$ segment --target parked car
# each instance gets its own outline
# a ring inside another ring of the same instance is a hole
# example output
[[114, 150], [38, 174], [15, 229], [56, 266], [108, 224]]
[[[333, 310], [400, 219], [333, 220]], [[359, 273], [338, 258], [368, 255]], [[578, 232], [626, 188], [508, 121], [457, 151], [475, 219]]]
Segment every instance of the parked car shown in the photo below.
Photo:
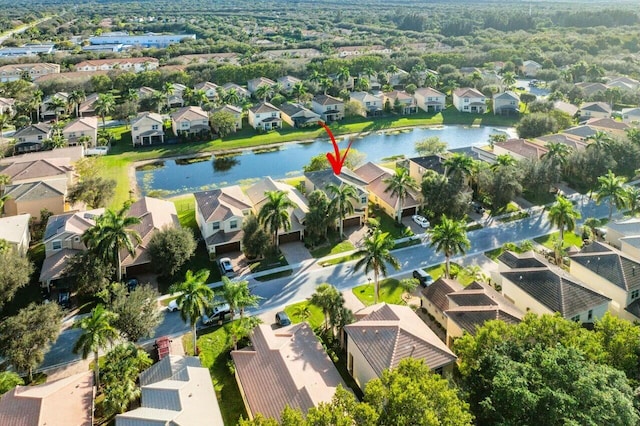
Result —
[[168, 304], [167, 309], [170, 312], [174, 312], [180, 309], [175, 299]]
[[474, 201], [471, 204], [472, 207], [475, 212], [476, 213], [481, 215], [484, 214], [485, 210], [485, 208], [479, 203]]
[[70, 308], [71, 304], [70, 296], [70, 292], [67, 290], [60, 290], [58, 294], [58, 303], [64, 308]]
[[126, 281], [126, 286], [128, 291], [130, 292], [134, 290], [138, 286], [139, 282], [138, 278], [132, 277]]
[[422, 287], [427, 287], [434, 282], [433, 277], [422, 269], [416, 269], [418, 270], [414, 270], [412, 274], [413, 278], [417, 279]]
[[287, 312], [281, 311], [276, 314], [275, 318], [276, 322], [279, 326], [287, 326], [291, 324], [291, 320], [286, 313]]
[[226, 303], [224, 304], [215, 306], [210, 314], [203, 314], [201, 320], [204, 325], [209, 325], [213, 324], [219, 320], [224, 320], [225, 316], [231, 312], [230, 305]]
[[424, 217], [420, 215], [413, 215], [412, 218], [413, 221], [423, 228], [427, 229], [430, 225], [430, 222]]
[[219, 265], [222, 275], [229, 277], [231, 277], [235, 275], [235, 273], [230, 258], [226, 257], [218, 259]]

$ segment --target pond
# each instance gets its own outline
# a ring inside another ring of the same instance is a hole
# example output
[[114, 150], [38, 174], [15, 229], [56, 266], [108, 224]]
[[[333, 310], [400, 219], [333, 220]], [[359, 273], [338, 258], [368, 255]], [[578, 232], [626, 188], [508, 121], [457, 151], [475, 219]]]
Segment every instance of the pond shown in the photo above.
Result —
[[[268, 176], [278, 179], [303, 175], [303, 168], [313, 156], [333, 151], [332, 145], [328, 138], [304, 143], [291, 143], [276, 147], [267, 147], [248, 150], [231, 155], [211, 157], [207, 156], [196, 160], [160, 160], [153, 164], [137, 169], [135, 176], [142, 195], [171, 196], [211, 189], [236, 184], [247, 184]], [[389, 131], [385, 133], [373, 133], [363, 137], [355, 137], [352, 147], [365, 154], [365, 161], [380, 162], [385, 158], [404, 155], [408, 158], [417, 155], [414, 148], [416, 142], [432, 136], [437, 136], [448, 144], [449, 149], [487, 144], [489, 135], [496, 133], [507, 133], [511, 135], [510, 128], [452, 126]], [[338, 142], [341, 149], [346, 148], [349, 142], [349, 137], [342, 137]]]

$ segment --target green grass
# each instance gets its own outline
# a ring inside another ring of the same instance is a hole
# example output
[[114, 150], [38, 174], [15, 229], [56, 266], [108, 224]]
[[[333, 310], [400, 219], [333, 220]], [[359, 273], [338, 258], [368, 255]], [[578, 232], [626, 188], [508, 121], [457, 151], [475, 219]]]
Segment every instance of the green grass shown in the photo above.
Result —
[[195, 252], [191, 259], [184, 264], [174, 277], [168, 277], [158, 276], [158, 289], [161, 294], [168, 294], [170, 286], [175, 283], [184, 280], [185, 275], [187, 270], [198, 271], [202, 269], [206, 269], [210, 271], [210, 274], [207, 283], [216, 282], [221, 280], [221, 277], [219, 269], [215, 261], [209, 259], [209, 255], [203, 242], [200, 242], [197, 247]]
[[252, 273], [260, 272], [266, 270], [288, 265], [288, 263], [285, 257], [282, 253], [275, 255], [270, 255], [259, 261], [250, 264], [249, 267]]
[[[391, 304], [405, 304], [401, 297], [404, 292], [404, 289], [400, 286], [399, 281], [395, 279], [385, 279], [380, 282], [379, 303], [384, 302]], [[372, 281], [370, 284], [366, 284], [352, 288], [353, 294], [366, 306], [374, 305], [374, 284]]]
[[258, 277], [254, 279], [261, 282], [264, 282], [269, 281], [274, 279], [286, 277], [292, 275], [293, 271], [292, 269], [288, 269], [286, 270], [269, 274]]
[[421, 244], [421, 240], [419, 239], [412, 239], [396, 244], [392, 250], [396, 250], [402, 248], [408, 247]]
[[327, 256], [354, 250], [355, 248], [349, 240], [345, 240], [333, 245], [329, 244], [322, 246], [310, 251], [311, 255], [315, 258], [321, 258]]
[[[453, 274], [455, 270], [458, 270], [458, 275], [457, 273], [456, 279], [459, 283], [465, 287], [472, 283], [474, 280], [474, 278], [466, 273], [464, 269], [460, 267], [457, 263], [451, 262], [450, 266]], [[432, 276], [435, 281], [445, 275], [445, 263], [437, 265], [423, 269]]]
[[195, 199], [192, 194], [189, 194], [184, 196], [174, 198], [171, 200], [175, 205], [179, 220], [180, 224], [183, 228], [189, 228], [197, 233], [193, 235], [198, 235], [199, 231], [195, 216]]
[[[564, 239], [563, 248], [567, 248], [573, 246], [582, 247], [583, 243], [581, 235], [578, 235], [573, 232], [564, 232]], [[545, 247], [552, 250], [554, 249], [554, 243], [559, 237], [559, 231], [540, 237], [533, 240], [541, 244]]]
[[380, 208], [373, 205], [369, 205], [370, 218], [375, 218], [380, 224], [380, 230], [383, 232], [388, 232], [392, 238], [397, 239], [404, 237], [413, 235], [413, 232], [409, 228], [404, 225], [397, 223], [394, 218], [391, 217], [387, 214]]
[[[206, 332], [198, 337], [197, 344], [200, 351], [199, 356], [203, 366], [209, 369], [213, 385], [217, 395], [220, 409], [225, 425], [236, 425], [241, 417], [247, 418], [245, 407], [234, 376], [229, 369], [228, 363], [231, 359], [230, 354], [229, 331], [232, 322], [224, 326]], [[193, 353], [193, 338], [190, 332], [183, 337], [186, 353]]]
[[[305, 301], [286, 306], [284, 310], [287, 314], [293, 323], [299, 323], [304, 321], [308, 322], [313, 329], [316, 329], [324, 324], [324, 315], [321, 309], [315, 305], [312, 304], [308, 301]], [[298, 308], [308, 306], [311, 315], [308, 319], [304, 319], [295, 314]]]
[[361, 255], [356, 255], [355, 253], [345, 256], [336, 258], [321, 262], [319, 264], [323, 267], [335, 265], [342, 263], [347, 262], [358, 259], [362, 257]]

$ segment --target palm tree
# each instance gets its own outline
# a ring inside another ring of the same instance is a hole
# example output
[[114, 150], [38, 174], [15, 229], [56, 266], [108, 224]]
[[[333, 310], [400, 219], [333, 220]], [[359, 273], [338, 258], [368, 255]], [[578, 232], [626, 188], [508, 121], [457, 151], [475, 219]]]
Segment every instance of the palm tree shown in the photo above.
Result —
[[309, 319], [312, 315], [312, 313], [309, 307], [309, 303], [302, 303], [294, 309], [293, 314], [293, 315], [301, 320], [301, 321], [305, 321]]
[[288, 210], [299, 206], [290, 200], [285, 191], [277, 190], [279, 191], [267, 191], [265, 194], [267, 201], [261, 208], [258, 215], [258, 219], [273, 235], [273, 245], [278, 249], [278, 230], [282, 229], [285, 231], [289, 230], [291, 226], [290, 216]]
[[473, 169], [473, 158], [466, 154], [462, 153], [455, 153], [450, 156], [444, 161], [445, 171], [445, 176], [452, 176], [459, 180], [463, 179], [471, 174]]
[[106, 127], [105, 118], [108, 115], [112, 114], [115, 108], [115, 99], [113, 95], [109, 93], [99, 93], [94, 108], [96, 113], [101, 117], [103, 130]]
[[[593, 239], [595, 235], [595, 228], [597, 228], [601, 223], [600, 219], [592, 217], [586, 218], [583, 224], [583, 228], [585, 228], [589, 229], [589, 240], [593, 240]], [[584, 232], [583, 230], [583, 234], [584, 236]]]
[[163, 103], [166, 103], [167, 99], [165, 95], [161, 92], [154, 92], [151, 97], [150, 102], [151, 109], [156, 111], [159, 113], [162, 107]]
[[595, 148], [599, 150], [606, 151], [609, 149], [610, 145], [613, 141], [609, 134], [603, 131], [597, 130], [595, 134], [586, 138], [586, 140], [594, 141], [586, 147], [591, 147]]
[[477, 71], [475, 71], [471, 74], [470, 79], [475, 89], [477, 89], [477, 87], [478, 83], [482, 82], [483, 79], [481, 74]]
[[232, 323], [229, 328], [229, 332], [227, 344], [232, 344], [235, 351], [238, 347], [238, 342], [244, 338], [250, 335], [251, 331], [258, 325], [262, 323], [262, 320], [258, 317], [249, 317], [238, 320]]
[[514, 157], [509, 154], [501, 154], [496, 157], [496, 162], [491, 165], [491, 170], [495, 172], [496, 171], [503, 167], [512, 166], [516, 165], [517, 161]]
[[370, 87], [370, 82], [368, 78], [364, 77], [360, 77], [356, 83], [354, 88], [358, 91], [369, 91]]
[[616, 176], [610, 169], [607, 174], [598, 178], [599, 187], [596, 193], [595, 201], [599, 204], [603, 199], [608, 198], [609, 210], [608, 220], [611, 221], [614, 204], [617, 209], [621, 209], [625, 207], [627, 203], [627, 194], [625, 186], [626, 178], [620, 176]]
[[333, 322], [332, 317], [336, 310], [344, 304], [344, 298], [338, 289], [333, 285], [326, 283], [322, 283], [317, 286], [314, 293], [310, 297], [309, 302], [322, 310], [325, 322], [325, 330], [328, 330], [330, 326]]
[[354, 207], [353, 202], [358, 202], [357, 191], [353, 185], [345, 185], [339, 186], [332, 183], [326, 186], [326, 191], [331, 195], [331, 199], [329, 203], [329, 210], [338, 218], [339, 237], [343, 239], [343, 223], [346, 216], [354, 213]]
[[4, 138], [3, 132], [4, 128], [8, 125], [11, 120], [11, 116], [10, 115], [5, 113], [1, 113], [0, 116], [0, 139]]
[[140, 97], [137, 89], [130, 88], [127, 91], [123, 96], [126, 101], [138, 101]]
[[195, 90], [192, 94], [192, 102], [197, 104], [200, 108], [209, 101], [205, 90], [201, 89], [197, 90]]
[[333, 82], [331, 79], [327, 78], [322, 78], [319, 82], [320, 87], [325, 95], [327, 94], [327, 91], [333, 87]]
[[560, 231], [560, 240], [564, 242], [564, 235], [565, 229], [570, 232], [574, 230], [576, 225], [576, 220], [581, 218], [580, 214], [571, 202], [571, 201], [560, 195], [556, 196], [556, 201], [550, 208], [548, 215], [549, 220], [551, 224], [558, 227]]
[[194, 354], [197, 355], [197, 345], [196, 324], [206, 308], [210, 305], [214, 295], [213, 290], [205, 284], [211, 272], [206, 269], [202, 269], [195, 273], [188, 269], [185, 275], [185, 280], [181, 283], [175, 284], [170, 287], [171, 295], [177, 292], [181, 292], [176, 301], [182, 319], [186, 322], [188, 321], [192, 329], [194, 350]]
[[374, 304], [378, 304], [379, 294], [379, 277], [381, 273], [385, 278], [387, 275], [387, 264], [390, 264], [396, 270], [400, 269], [400, 262], [390, 253], [395, 244], [394, 239], [387, 232], [383, 233], [379, 231], [375, 231], [372, 235], [365, 238], [363, 247], [354, 254], [355, 257], [364, 256], [354, 265], [354, 270], [358, 270], [364, 267], [365, 275], [373, 270], [374, 278]]
[[110, 311], [106, 310], [102, 304], [98, 304], [91, 312], [91, 315], [80, 320], [74, 323], [73, 328], [78, 328], [83, 331], [76, 342], [73, 348], [74, 353], [81, 352], [83, 359], [86, 359], [91, 352], [94, 356], [94, 378], [96, 382], [96, 387], [99, 388], [99, 350], [105, 348], [108, 344], [112, 344], [119, 337], [117, 329], [110, 324], [116, 319], [116, 314]]
[[411, 177], [408, 170], [404, 168], [397, 168], [395, 174], [383, 180], [383, 182], [387, 185], [384, 192], [391, 192], [391, 196], [397, 196], [396, 218], [398, 223], [401, 223], [402, 219], [403, 201], [410, 195], [412, 190], [417, 191], [419, 190], [419, 186], [415, 179]]
[[68, 98], [68, 102], [70, 106], [74, 109], [76, 118], [77, 117], [79, 117], [79, 108], [80, 104], [86, 100], [86, 96], [84, 91], [82, 90], [77, 90], [71, 92]]
[[223, 97], [225, 103], [227, 103], [233, 105], [238, 105], [240, 102], [240, 97], [237, 90], [235, 88], [231, 88], [226, 92], [226, 96]]
[[284, 88], [283, 84], [280, 82], [276, 82], [271, 86], [272, 96], [274, 96], [282, 92]]
[[261, 299], [259, 296], [251, 294], [248, 281], [242, 281], [232, 282], [226, 277], [222, 277], [223, 287], [222, 289], [223, 297], [229, 305], [232, 316], [232, 319], [235, 315], [235, 311], [239, 310], [241, 319], [244, 318], [244, 312], [247, 307], [256, 307]]
[[266, 84], [262, 84], [256, 89], [255, 94], [257, 98], [262, 99], [263, 102], [266, 102], [267, 98], [271, 96], [272, 92], [272, 87]]
[[301, 99], [307, 92], [307, 90], [303, 82], [296, 82], [292, 88], [292, 93], [296, 98], [297, 102], [299, 103]]
[[508, 88], [511, 88], [516, 82], [516, 75], [512, 72], [505, 72], [502, 77], [503, 84]]
[[121, 249], [126, 249], [132, 257], [135, 255], [135, 246], [141, 242], [141, 238], [138, 232], [130, 227], [141, 223], [140, 218], [132, 216], [127, 216], [129, 205], [125, 204], [118, 212], [108, 209], [100, 216], [96, 220], [95, 225], [91, 227], [83, 234], [82, 239], [87, 247], [116, 267], [117, 280], [121, 281], [122, 276], [121, 257]]
[[350, 72], [349, 67], [345, 66], [341, 67], [340, 67], [336, 76], [337, 81], [344, 87], [349, 80], [350, 80], [351, 76]]
[[60, 97], [53, 95], [45, 104], [45, 106], [48, 111], [53, 111], [55, 114], [56, 123], [59, 119], [59, 113], [61, 109], [65, 109], [67, 105], [65, 101]]
[[470, 248], [470, 242], [467, 236], [465, 222], [450, 219], [443, 215], [440, 224], [435, 226], [428, 231], [430, 238], [430, 246], [435, 247], [436, 251], [444, 253], [446, 261], [445, 264], [445, 276], [450, 279], [450, 258], [455, 255], [460, 254], [464, 254], [466, 249]]
[[552, 142], [550, 142], [545, 145], [548, 151], [544, 154], [543, 154], [542, 158], [548, 161], [554, 167], [558, 165], [561, 167], [565, 166], [568, 158], [571, 153], [571, 149], [567, 144]]
[[635, 186], [627, 185], [626, 188], [627, 203], [626, 204], [629, 208], [631, 215], [635, 216], [640, 209], [640, 188]]

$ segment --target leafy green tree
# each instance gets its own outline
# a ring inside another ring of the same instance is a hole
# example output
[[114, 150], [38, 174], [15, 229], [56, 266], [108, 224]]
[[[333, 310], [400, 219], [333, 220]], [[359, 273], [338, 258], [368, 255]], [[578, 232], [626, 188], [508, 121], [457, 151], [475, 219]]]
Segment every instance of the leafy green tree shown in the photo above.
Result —
[[70, 203], [74, 204], [78, 202], [82, 202], [86, 204], [88, 208], [94, 209], [96, 208], [105, 207], [115, 194], [116, 181], [112, 179], [107, 179], [100, 177], [89, 177], [80, 180], [70, 188], [67, 198]]
[[236, 119], [233, 114], [223, 110], [212, 113], [210, 119], [211, 126], [218, 134], [222, 138], [236, 131]]
[[69, 259], [63, 273], [64, 276], [79, 295], [88, 296], [92, 296], [103, 290], [108, 286], [110, 279], [114, 275], [115, 269], [111, 263], [89, 251], [78, 253]]
[[33, 381], [33, 370], [42, 363], [44, 357], [50, 346], [57, 338], [61, 329], [63, 313], [57, 303], [41, 304], [31, 303], [26, 307], [19, 310], [17, 315], [7, 318], [0, 323], [0, 355], [20, 373], [27, 372], [29, 382]]
[[629, 208], [630, 213], [634, 216], [637, 214], [640, 209], [640, 188], [635, 186], [627, 185], [626, 188], [626, 198], [627, 196], [626, 204]]
[[430, 246], [435, 248], [437, 252], [442, 252], [445, 256], [445, 276], [450, 279], [450, 258], [458, 254], [464, 254], [466, 249], [470, 248], [470, 242], [467, 235], [465, 222], [453, 220], [443, 216], [439, 224], [428, 230], [430, 237]]
[[408, 168], [397, 168], [394, 175], [393, 175], [383, 181], [387, 185], [384, 192], [390, 192], [392, 196], [397, 196], [396, 219], [400, 224], [402, 220], [402, 213], [404, 200], [410, 195], [412, 191], [416, 191], [420, 188], [414, 178], [410, 176]]
[[537, 96], [529, 93], [521, 93], [520, 95], [520, 99], [525, 105], [524, 112], [526, 112], [527, 108], [530, 103], [535, 101], [537, 100]]
[[17, 373], [10, 371], [4, 371], [0, 373], [0, 395], [5, 393], [20, 385], [24, 385], [24, 381]]
[[445, 175], [461, 183], [465, 178], [470, 176], [472, 172], [474, 160], [467, 154], [454, 153], [444, 161], [445, 171]]
[[363, 246], [353, 255], [356, 257], [363, 256], [354, 266], [355, 271], [363, 269], [366, 275], [373, 270], [374, 278], [374, 304], [378, 304], [379, 294], [379, 277], [381, 273], [385, 278], [387, 275], [387, 263], [397, 270], [401, 268], [398, 259], [390, 253], [395, 244], [393, 238], [387, 232], [383, 233], [378, 230], [371, 235], [365, 238]]
[[570, 232], [574, 230], [576, 226], [576, 220], [582, 218], [579, 212], [570, 201], [561, 195], [557, 195], [556, 198], [556, 202], [550, 207], [548, 215], [550, 223], [560, 229], [560, 241], [564, 241], [564, 235], [565, 229]]
[[343, 226], [346, 216], [354, 213], [354, 207], [353, 203], [358, 201], [357, 192], [356, 188], [351, 185], [338, 185], [331, 183], [326, 186], [326, 191], [330, 194], [329, 208], [330, 216], [337, 218], [340, 238], [344, 238], [343, 233]]
[[258, 317], [248, 317], [242, 318], [233, 322], [228, 330], [228, 340], [227, 344], [230, 344], [234, 350], [238, 350], [238, 343], [243, 339], [249, 336], [252, 330], [258, 325], [262, 323], [262, 320]]
[[160, 295], [157, 290], [147, 284], [138, 286], [128, 293], [123, 285], [118, 283], [118, 285], [123, 289], [115, 294], [109, 306], [110, 310], [118, 316], [113, 320], [112, 325], [118, 329], [123, 337], [131, 342], [136, 342], [143, 337], [152, 337], [156, 328], [162, 320], [162, 315], [157, 306], [157, 299]]
[[262, 227], [255, 215], [251, 215], [243, 221], [243, 228], [244, 234], [242, 238], [242, 244], [243, 250], [248, 259], [254, 259], [263, 257], [268, 248], [270, 238], [269, 236]]
[[555, 118], [547, 114], [541, 113], [533, 113], [523, 117], [516, 126], [516, 129], [520, 138], [526, 138], [524, 139], [534, 138], [548, 134], [557, 132], [559, 128], [558, 124]]
[[113, 344], [118, 337], [118, 331], [113, 325], [118, 315], [105, 309], [104, 305], [98, 304], [91, 312], [90, 316], [84, 318], [74, 323], [73, 327], [81, 329], [82, 333], [76, 342], [73, 348], [73, 352], [77, 353], [81, 352], [83, 359], [86, 359], [91, 352], [94, 356], [94, 377], [96, 381], [96, 387], [100, 388], [99, 373], [99, 350]]
[[329, 225], [332, 221], [328, 198], [323, 191], [318, 190], [314, 190], [307, 196], [309, 212], [305, 215], [305, 230], [307, 234], [305, 241], [313, 246], [326, 237]]
[[257, 98], [262, 100], [262, 102], [266, 102], [269, 97], [273, 96], [273, 91], [272, 87], [266, 84], [261, 84], [263, 85], [258, 86], [255, 92], [255, 95]]
[[614, 316], [608, 311], [602, 318], [595, 323], [595, 333], [596, 339], [602, 347], [605, 354], [603, 363], [624, 372], [631, 381], [632, 385], [636, 388], [640, 380], [640, 326], [629, 321], [624, 320]]
[[192, 231], [187, 228], [176, 227], [162, 229], [154, 234], [149, 242], [148, 248], [152, 263], [155, 265], [155, 269], [160, 275], [167, 276], [172, 276], [192, 257], [195, 252], [197, 245]]
[[610, 169], [607, 174], [598, 178], [599, 187], [595, 195], [596, 202], [599, 204], [606, 198], [609, 206], [609, 214], [608, 219], [611, 220], [614, 206], [619, 210], [625, 207], [627, 201], [625, 184], [626, 180], [624, 177], [616, 176]]
[[[331, 167], [327, 159], [326, 154], [320, 154], [313, 157], [308, 165], [303, 166], [303, 171], [308, 172], [330, 169]], [[352, 148], [349, 151], [344, 163], [344, 167], [353, 170], [363, 163], [366, 155]], [[341, 159], [342, 157], [343, 159], [347, 148], [340, 150]]]
[[101, 372], [103, 386], [104, 403], [108, 413], [121, 413], [125, 412], [131, 403], [141, 396], [141, 389], [135, 384], [140, 373], [152, 365], [153, 362], [147, 353], [142, 349], [138, 348], [132, 343], [124, 343], [116, 346], [105, 355], [104, 366]]
[[443, 141], [437, 136], [433, 136], [425, 139], [421, 141], [415, 142], [415, 151], [421, 156], [426, 156], [438, 154], [446, 152], [447, 147], [447, 143]]
[[285, 231], [289, 230], [291, 226], [290, 216], [288, 210], [298, 206], [290, 200], [286, 192], [280, 191], [269, 191], [265, 192], [266, 201], [261, 208], [258, 215], [258, 219], [269, 231], [273, 236], [273, 245], [277, 248], [279, 244], [278, 237], [278, 232], [281, 228]]
[[[0, 310], [15, 297], [16, 291], [29, 283], [30, 277], [34, 269], [33, 265], [28, 258], [22, 256], [16, 251], [11, 249], [0, 251]], [[5, 244], [7, 240], [0, 240]]]
[[210, 273], [207, 269], [203, 269], [195, 273], [190, 270], [186, 272], [185, 279], [182, 283], [171, 285], [170, 290], [171, 294], [180, 293], [176, 300], [177, 305], [180, 311], [181, 318], [186, 322], [188, 321], [192, 329], [194, 350], [197, 354], [197, 342], [196, 325], [199, 319], [202, 315], [206, 307], [208, 307], [213, 299], [214, 295], [213, 291], [206, 283]]

